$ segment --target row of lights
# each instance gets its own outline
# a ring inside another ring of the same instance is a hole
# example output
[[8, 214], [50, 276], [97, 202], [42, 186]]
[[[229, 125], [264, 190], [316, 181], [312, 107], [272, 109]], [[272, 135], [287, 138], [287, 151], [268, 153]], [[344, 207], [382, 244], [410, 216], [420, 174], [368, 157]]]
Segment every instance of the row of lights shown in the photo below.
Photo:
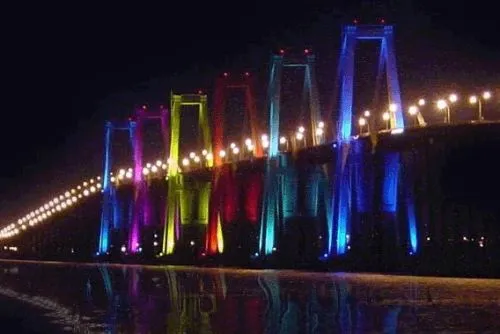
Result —
[[[0, 230], [0, 239], [4, 239], [12, 237], [19, 234], [25, 230], [47, 220], [54, 214], [65, 211], [83, 198], [102, 190], [101, 178], [99, 175], [95, 180], [91, 179], [69, 190], [47, 202], [41, 205], [38, 209], [34, 209], [23, 217], [18, 219], [16, 223], [12, 223], [8, 225]], [[213, 161], [213, 154], [205, 149], [201, 151], [201, 156], [192, 151], [189, 155], [189, 158], [183, 158], [181, 162], [182, 166], [187, 167], [193, 162], [199, 165], [203, 160], [208, 163]], [[167, 158], [167, 161], [158, 160], [154, 163], [148, 163], [143, 167], [142, 172], [144, 176], [153, 175], [157, 175], [161, 171], [166, 171], [170, 162]], [[119, 169], [116, 175], [112, 172], [109, 180], [113, 183], [118, 183], [125, 180], [129, 180], [133, 178], [133, 168]], [[305, 139], [305, 127], [299, 126], [295, 134], [295, 139], [301, 141]], [[244, 141], [247, 152], [254, 152], [255, 144], [249, 138]], [[269, 137], [264, 133], [261, 137], [261, 145], [265, 149], [269, 148]], [[324, 135], [324, 122], [319, 122], [315, 132], [318, 137]], [[231, 143], [229, 147], [233, 155], [239, 155], [240, 149], [235, 143]], [[218, 152], [220, 158], [225, 158], [227, 154], [225, 149]], [[279, 139], [281, 145], [288, 143], [287, 138], [283, 136]]]
[[[459, 100], [459, 96], [452, 92], [447, 99], [438, 99], [435, 103], [438, 110], [447, 112], [445, 122], [450, 124], [450, 115], [451, 111], [450, 104], [454, 104]], [[484, 91], [481, 95], [470, 95], [468, 101], [470, 105], [478, 105], [478, 121], [483, 121], [484, 119], [482, 115], [482, 104], [492, 98], [492, 93], [489, 91]], [[420, 98], [416, 103], [418, 104], [410, 105], [408, 109], [408, 114], [413, 117], [415, 117], [420, 114], [420, 108], [426, 105], [426, 101], [424, 98]], [[388, 110], [382, 113], [382, 118], [386, 123], [386, 129], [389, 129], [389, 122], [391, 113], [397, 111], [398, 106], [395, 104], [390, 104]], [[371, 115], [370, 110], [365, 110], [362, 117], [357, 120], [361, 130], [366, 126], [370, 132], [368, 119]]]
[[49, 201], [43, 204], [38, 208], [31, 211], [24, 216], [0, 230], [0, 239], [5, 239], [15, 236], [28, 229], [28, 227], [33, 227], [43, 222], [52, 217], [52, 215], [65, 211], [84, 198], [100, 191], [102, 186], [100, 181], [101, 179], [99, 175], [96, 179], [90, 179], [75, 187], [68, 190]]
[[[457, 103], [460, 97], [455, 93], [451, 93], [447, 99], [442, 98], [437, 100], [435, 103], [437, 109], [441, 111], [446, 111], [446, 115], [445, 122], [450, 124], [451, 104]], [[484, 119], [482, 113], [482, 103], [486, 102], [492, 98], [492, 93], [489, 91], [485, 91], [479, 95], [473, 95], [469, 96], [468, 101], [469, 105], [478, 105], [478, 121], [483, 121]], [[420, 112], [420, 107], [426, 106], [426, 99], [420, 98], [417, 103], [417, 105], [411, 105], [408, 109], [408, 113], [412, 116], [417, 116]]]

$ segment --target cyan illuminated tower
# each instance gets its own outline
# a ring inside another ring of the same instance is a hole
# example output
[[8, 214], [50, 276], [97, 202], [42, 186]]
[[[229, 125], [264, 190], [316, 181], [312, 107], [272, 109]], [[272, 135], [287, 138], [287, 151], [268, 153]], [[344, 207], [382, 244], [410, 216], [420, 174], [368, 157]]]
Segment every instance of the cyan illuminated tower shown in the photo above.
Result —
[[306, 137], [310, 136], [308, 143], [317, 144], [318, 140], [315, 135], [321, 119], [314, 68], [315, 58], [306, 48], [302, 57], [285, 57], [284, 52], [272, 56], [270, 72], [270, 79], [268, 89], [269, 133], [268, 163], [266, 169], [260, 230], [259, 251], [261, 255], [270, 255], [276, 248], [277, 239], [283, 224], [294, 212], [297, 194], [296, 183], [293, 179], [293, 171], [287, 168], [286, 157], [280, 154], [279, 150], [280, 132], [280, 114], [282, 75], [284, 68], [303, 67], [305, 71], [304, 78], [304, 97], [309, 98], [309, 120], [307, 127], [311, 130], [306, 132]]
[[[381, 44], [379, 59], [379, 75], [385, 68], [386, 74], [389, 100], [387, 106], [394, 104], [397, 108], [390, 111], [390, 129], [404, 128], [404, 123], [401, 100], [393, 38], [393, 27], [386, 25], [349, 25], [344, 27], [342, 32], [341, 51], [339, 62], [338, 81], [341, 87], [340, 104], [337, 133], [338, 151], [334, 178], [335, 182], [334, 194], [332, 203], [334, 216], [333, 223], [335, 227], [333, 237], [335, 241], [336, 249], [329, 248], [328, 254], [335, 253], [339, 255], [346, 253], [350, 227], [351, 205], [351, 171], [347, 163], [351, 153], [350, 144], [352, 136], [354, 71], [355, 47], [359, 40], [379, 40]], [[391, 157], [386, 159], [383, 187], [383, 205], [389, 210], [396, 210], [399, 163], [399, 157]], [[365, 189], [356, 189], [358, 194]], [[362, 157], [353, 157], [357, 159]]]
[[[180, 129], [181, 114], [183, 106], [194, 106], [198, 108], [198, 127], [202, 136], [202, 141], [208, 157], [213, 157], [212, 150], [211, 134], [208, 119], [207, 95], [201, 94], [182, 94], [184, 95], [171, 94], [170, 101], [171, 106], [170, 129], [171, 129], [169, 158], [168, 177], [167, 212], [163, 238], [162, 252], [165, 254], [172, 254], [175, 247], [175, 243], [180, 235], [180, 220], [181, 210], [192, 204], [187, 201], [183, 196], [183, 179], [180, 173], [179, 159]], [[208, 216], [208, 211], [209, 191], [203, 191], [204, 197], [200, 199], [199, 204], [200, 206], [199, 211], [205, 211], [203, 216]], [[205, 166], [212, 166], [214, 160], [210, 159], [206, 159]]]
[[159, 157], [165, 164], [168, 157], [169, 142], [168, 123], [168, 112], [166, 108], [160, 107], [159, 113], [150, 111], [144, 106], [136, 111], [136, 129], [133, 142], [134, 160], [133, 178], [134, 186], [134, 199], [131, 226], [129, 232], [128, 248], [131, 253], [136, 253], [140, 247], [141, 231], [141, 227], [151, 225], [150, 218], [151, 213], [147, 189], [147, 184], [143, 174], [143, 149], [144, 145], [143, 138], [144, 123], [148, 120], [157, 120], [160, 122], [163, 147], [163, 152]]
[[116, 193], [116, 188], [114, 183], [110, 182], [111, 175], [112, 153], [111, 144], [113, 131], [127, 131], [129, 134], [130, 145], [134, 146], [134, 141], [136, 125], [135, 121], [129, 121], [125, 123], [116, 125], [110, 122], [106, 122], [105, 127], [105, 144], [103, 182], [103, 197], [101, 221], [101, 225], [99, 237], [98, 254], [105, 254], [109, 251], [110, 241], [110, 231], [111, 227], [116, 228], [122, 227], [123, 223], [122, 218], [118, 212]]

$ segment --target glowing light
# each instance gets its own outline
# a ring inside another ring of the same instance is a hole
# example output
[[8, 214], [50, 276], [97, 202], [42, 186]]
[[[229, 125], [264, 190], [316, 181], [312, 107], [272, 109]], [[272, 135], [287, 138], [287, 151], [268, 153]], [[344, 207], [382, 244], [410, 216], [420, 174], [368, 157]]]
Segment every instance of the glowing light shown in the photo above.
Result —
[[318, 124], [319, 129], [320, 128], [324, 128], [325, 127], [325, 123], [322, 121], [321, 120]]
[[151, 167], [151, 171], [154, 173], [158, 172], [158, 167], [155, 165]]
[[[124, 175], [126, 172], [126, 170], [124, 169], [120, 169], [119, 171], [119, 175]], [[85, 186], [86, 186], [85, 182], [84, 185]]]
[[263, 143], [262, 141], [262, 146], [265, 150], [266, 149], [269, 147], [269, 142], [268, 141], [264, 141]]
[[194, 159], [194, 157], [197, 155], [193, 152], [190, 152], [189, 154], [189, 158]]
[[418, 112], [419, 111], [417, 106], [413, 105], [409, 107], [408, 112], [410, 115], [415, 116]]
[[298, 129], [298, 132], [303, 133], [305, 132], [305, 128], [302, 126], [301, 125]]
[[199, 163], [200, 161], [200, 160], [199, 156], [195, 156], [193, 160], [194, 160], [195, 163]]
[[96, 189], [93, 185], [91, 188], [90, 186], [90, 190], [92, 193], [96, 191]]
[[248, 137], [245, 141], [245, 145], [247, 146], [251, 146], [252, 144], [252, 140], [249, 138]]
[[469, 103], [471, 104], [475, 104], [479, 101], [478, 100], [477, 96], [473, 95], [474, 96], [470, 96], [469, 99]]
[[284, 136], [280, 137], [280, 141], [279, 139], [280, 144], [285, 144], [287, 141], [286, 137], [282, 137]]
[[126, 175], [125, 173], [125, 177], [128, 179], [131, 179], [133, 175], [134, 174], [130, 171], [127, 171]]
[[155, 164], [156, 164], [157, 167], [161, 167], [162, 165], [162, 161], [161, 160], [157, 160]]
[[367, 118], [371, 116], [371, 114], [370, 110], [365, 110], [363, 113], [364, 117], [366, 117]]
[[237, 146], [236, 145], [234, 142], [230, 144], [230, 148], [233, 149]]
[[325, 133], [324, 132], [323, 128], [316, 128], [315, 132], [316, 136], [321, 136]]
[[202, 152], [202, 156], [206, 156], [208, 153], [209, 152], [205, 149], [203, 149]]
[[442, 99], [441, 99], [437, 101], [436, 105], [439, 110], [442, 110], [448, 107], [448, 105], [446, 101]]
[[390, 114], [388, 112], [384, 112], [382, 116], [382, 119], [385, 121], [389, 121], [390, 117]]
[[211, 153], [207, 153], [206, 158], [207, 161], [212, 161], [213, 159], [213, 154]]
[[185, 158], [182, 160], [182, 165], [185, 166], [189, 166], [189, 159]]
[[261, 137], [261, 141], [263, 142], [267, 142], [268, 140], [268, 136], [265, 134], [264, 133]]
[[487, 100], [491, 98], [492, 96], [491, 92], [487, 91], [485, 91], [482, 95], [484, 100]]
[[453, 94], [455, 93], [451, 94], [450, 94], [448, 98], [450, 102], [455, 103], [458, 99], [458, 98], [457, 94]]
[[360, 127], [361, 125], [361, 127], [366, 125], [367, 123], [365, 118], [361, 117], [360, 119], [359, 117], [358, 123]]
[[424, 106], [426, 103], [425, 99], [421, 98], [418, 100], [418, 105], [420, 106]]
[[[83, 193], [84, 196], [89, 196], [89, 190], [85, 189]], [[57, 207], [56, 208], [57, 210]]]
[[238, 147], [234, 147], [232, 150], [233, 154], [239, 154], [239, 152], [240, 152]]
[[389, 106], [389, 111], [392, 112], [396, 112], [398, 108], [397, 104], [393, 103], [392, 102]]
[[297, 132], [296, 135], [296, 139], [300, 141], [304, 139], [304, 137], [303, 133], [299, 132]]
[[219, 153], [219, 155], [222, 159], [223, 158], [227, 155], [226, 154], [225, 150], [221, 150]]

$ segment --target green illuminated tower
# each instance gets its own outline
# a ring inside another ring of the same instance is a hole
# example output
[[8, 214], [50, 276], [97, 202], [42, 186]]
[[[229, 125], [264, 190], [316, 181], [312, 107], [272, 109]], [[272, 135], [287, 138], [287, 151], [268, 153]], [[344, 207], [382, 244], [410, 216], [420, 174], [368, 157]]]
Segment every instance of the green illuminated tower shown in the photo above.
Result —
[[[170, 148], [168, 175], [168, 187], [167, 210], [162, 249], [164, 254], [172, 254], [175, 247], [175, 243], [178, 239], [180, 235], [180, 222], [181, 211], [191, 211], [190, 205], [189, 196], [184, 196], [183, 177], [180, 172], [179, 161], [180, 128], [181, 114], [183, 111], [183, 106], [194, 106], [198, 107], [198, 127], [202, 135], [203, 148], [212, 156], [211, 135], [208, 119], [207, 95], [197, 94], [182, 94], [184, 95], [171, 94], [171, 125]], [[199, 205], [198, 212], [203, 216], [208, 217], [208, 195], [202, 198]], [[207, 167], [211, 167], [212, 160], [206, 160]], [[209, 193], [202, 190], [202, 194]]]

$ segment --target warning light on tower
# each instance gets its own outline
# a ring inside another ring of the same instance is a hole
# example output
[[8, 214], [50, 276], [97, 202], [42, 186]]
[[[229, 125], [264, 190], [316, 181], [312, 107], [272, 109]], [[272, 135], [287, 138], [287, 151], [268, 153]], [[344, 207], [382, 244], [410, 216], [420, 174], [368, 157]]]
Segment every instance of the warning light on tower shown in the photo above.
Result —
[[244, 75], [245, 77], [249, 77], [250, 73], [249, 72], [245, 72]]
[[380, 19], [380, 23], [383, 24], [385, 24], [385, 19], [381, 18], [383, 19]]
[[358, 24], [358, 19], [354, 19], [353, 22], [354, 24]]
[[307, 54], [305, 55], [309, 54], [310, 50], [306, 48], [305, 50], [304, 48], [304, 54]]
[[224, 77], [228, 77], [229, 73], [228, 75], [228, 72], [224, 72], [223, 75]]
[[285, 52], [285, 50], [284, 49], [280, 49], [279, 52], [282, 56]]

